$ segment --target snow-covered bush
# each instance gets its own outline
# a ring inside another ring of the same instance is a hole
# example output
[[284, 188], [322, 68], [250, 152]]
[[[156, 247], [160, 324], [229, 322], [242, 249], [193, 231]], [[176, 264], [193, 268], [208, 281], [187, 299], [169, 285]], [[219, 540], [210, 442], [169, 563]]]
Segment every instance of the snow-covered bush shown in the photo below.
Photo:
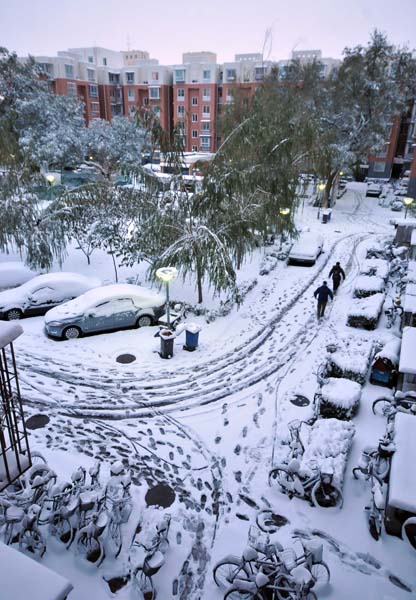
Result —
[[313, 426], [309, 428], [308, 435], [304, 435], [305, 451], [301, 460], [301, 467], [306, 470], [311, 468], [314, 461], [322, 471], [331, 467], [334, 473], [334, 480], [338, 485], [342, 485], [346, 465], [350, 448], [355, 431], [354, 425], [350, 422], [330, 418], [317, 420]]
[[385, 287], [385, 281], [380, 277], [376, 276], [364, 275], [360, 275], [356, 280], [354, 291], [354, 297], [358, 298], [362, 298], [370, 296], [377, 293], [383, 292]]
[[321, 396], [320, 409], [321, 416], [325, 418], [334, 418], [342, 420], [347, 420], [352, 418], [358, 411], [361, 394], [361, 386], [357, 382], [342, 378], [329, 378], [327, 382], [322, 387], [320, 392]]
[[368, 330], [374, 330], [377, 326], [384, 302], [385, 295], [381, 293], [377, 293], [365, 298], [357, 299], [352, 302], [348, 312], [347, 325]]
[[370, 362], [371, 354], [371, 345], [364, 348], [360, 347], [359, 351], [355, 345], [348, 351], [337, 351], [329, 356], [326, 368], [327, 375], [330, 377], [350, 379], [362, 385], [365, 381]]
[[362, 261], [360, 270], [360, 274], [364, 275], [381, 277], [382, 279], [386, 280], [388, 276], [389, 272], [389, 265], [387, 260], [381, 259], [373, 258]]
[[265, 252], [261, 261], [259, 272], [260, 275], [266, 275], [276, 268], [279, 260], [279, 254], [277, 250], [273, 249]]

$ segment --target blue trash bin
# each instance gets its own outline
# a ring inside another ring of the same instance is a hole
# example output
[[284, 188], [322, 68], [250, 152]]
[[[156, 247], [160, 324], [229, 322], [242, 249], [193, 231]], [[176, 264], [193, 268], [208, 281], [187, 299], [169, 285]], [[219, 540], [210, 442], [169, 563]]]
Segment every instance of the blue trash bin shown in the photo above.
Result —
[[186, 336], [186, 340], [185, 344], [184, 349], [188, 351], [194, 351], [198, 347], [200, 327], [196, 324], [192, 324], [185, 328]]

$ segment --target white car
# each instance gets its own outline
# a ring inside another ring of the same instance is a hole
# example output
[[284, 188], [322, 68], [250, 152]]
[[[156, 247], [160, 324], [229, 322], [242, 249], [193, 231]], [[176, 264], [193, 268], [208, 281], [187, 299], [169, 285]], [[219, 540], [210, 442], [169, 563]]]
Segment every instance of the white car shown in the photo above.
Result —
[[31, 279], [22, 285], [16, 288], [0, 292], [0, 318], [8, 320], [14, 320], [29, 316], [43, 315], [50, 309], [62, 303], [75, 298], [86, 291], [101, 285], [101, 281], [96, 278], [88, 277], [74, 273], [63, 272], [40, 275]]
[[382, 192], [382, 187], [380, 184], [374, 183], [369, 183], [366, 192], [366, 196], [371, 197], [380, 197], [380, 196]]
[[155, 324], [164, 312], [166, 299], [164, 295], [138, 285], [126, 284], [115, 284], [99, 287], [88, 292], [71, 301], [54, 308], [45, 315], [45, 326], [47, 334], [52, 337], [64, 339], [72, 339], [77, 338], [84, 334], [89, 334], [135, 327], [149, 326]]
[[324, 239], [321, 235], [310, 232], [302, 232], [297, 240], [293, 245], [289, 253], [288, 260], [288, 264], [304, 264], [313, 265], [323, 250]]

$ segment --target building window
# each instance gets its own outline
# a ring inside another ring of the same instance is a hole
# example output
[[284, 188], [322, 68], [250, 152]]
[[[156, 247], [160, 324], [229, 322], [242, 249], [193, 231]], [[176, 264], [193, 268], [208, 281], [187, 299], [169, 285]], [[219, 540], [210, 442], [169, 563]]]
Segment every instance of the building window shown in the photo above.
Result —
[[41, 72], [48, 75], [52, 75], [53, 73], [53, 65], [50, 63], [38, 63], [39, 68]]
[[87, 77], [89, 82], [94, 82], [95, 80], [95, 70], [91, 69], [87, 69]]
[[211, 98], [211, 92], [209, 88], [203, 88], [203, 100], [205, 100], [209, 101]]
[[68, 79], [73, 79], [74, 77], [74, 70], [72, 65], [65, 64], [65, 77]]
[[111, 88], [109, 92], [110, 97], [114, 99], [116, 98], [115, 89], [113, 88]]
[[149, 98], [147, 97], [146, 96], [143, 100], [143, 104], [146, 106], [150, 105], [149, 104]]
[[203, 122], [202, 124], [202, 128], [203, 132], [207, 133], [210, 132], [210, 122]]
[[210, 147], [210, 137], [205, 136], [201, 136], [200, 141], [201, 139], [201, 147], [202, 149], [206, 149]]
[[94, 114], [98, 114], [99, 112], [99, 103], [97, 102], [91, 102], [90, 104], [91, 108], [91, 112]]
[[158, 81], [159, 79], [159, 72], [152, 72], [151, 75], [153, 81]]
[[181, 105], [177, 107], [177, 112], [178, 116], [184, 116], [185, 112], [185, 107]]
[[266, 73], [266, 67], [255, 67], [255, 81], [263, 81]]
[[175, 83], [184, 83], [185, 81], [185, 69], [175, 69]]
[[198, 147], [195, 145], [193, 145], [192, 148], [192, 152], [196, 152], [198, 151]]
[[134, 84], [134, 72], [127, 72], [126, 75], [126, 80], [127, 84]]
[[177, 89], [177, 100], [180, 101], [184, 101], [185, 97], [185, 90], [186, 89], [181, 88]]
[[196, 113], [192, 113], [192, 122], [198, 122], [198, 114]]
[[67, 82], [67, 95], [70, 96], [76, 96], [77, 92], [77, 87], [75, 83], [71, 82]]
[[109, 76], [109, 83], [114, 84], [120, 84], [120, 74], [113, 73], [109, 73], [108, 78]]
[[229, 81], [236, 81], [236, 69], [226, 69], [226, 80]]
[[229, 102], [233, 102], [234, 100], [234, 90], [229, 88], [230, 89], [227, 89], [226, 101]]
[[192, 138], [198, 138], [198, 131], [196, 130], [192, 130]]
[[150, 87], [149, 90], [149, 95], [152, 100], [159, 100], [160, 98], [160, 88], [158, 87]]
[[196, 96], [192, 97], [192, 104], [193, 106], [197, 106], [198, 104], [198, 97], [194, 97]]
[[95, 85], [89, 85], [89, 93], [90, 97], [98, 97], [98, 87]]
[[373, 165], [373, 171], [379, 173], [384, 172], [385, 170], [385, 162], [375, 162]]
[[203, 117], [209, 117], [210, 115], [210, 106], [206, 105], [204, 105], [203, 108]]
[[130, 116], [134, 116], [135, 114], [136, 109], [134, 105], [130, 105], [132, 106], [129, 106], [129, 112]]
[[91, 63], [95, 62], [94, 61], [93, 57], [91, 56], [88, 57], [88, 62]]
[[206, 82], [210, 82], [211, 80], [211, 71], [209, 70], [203, 70], [203, 81]]
[[107, 66], [107, 59], [105, 56], [103, 59], [103, 65], [106, 66]]
[[130, 101], [134, 101], [135, 99], [135, 90], [130, 88], [129, 90], [128, 88], [128, 100]]

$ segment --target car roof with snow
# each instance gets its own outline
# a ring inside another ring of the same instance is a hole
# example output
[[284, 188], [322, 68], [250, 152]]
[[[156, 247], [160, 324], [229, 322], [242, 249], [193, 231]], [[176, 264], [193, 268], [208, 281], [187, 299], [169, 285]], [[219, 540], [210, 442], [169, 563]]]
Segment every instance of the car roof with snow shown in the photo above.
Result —
[[301, 232], [298, 239], [293, 243], [292, 250], [304, 249], [305, 250], [315, 250], [316, 246], [323, 244], [324, 239], [322, 235], [316, 233], [310, 232]]
[[71, 272], [57, 272], [53, 273], [43, 274], [35, 277], [25, 283], [22, 287], [29, 290], [42, 285], [56, 285], [60, 287], [65, 284], [74, 285], [101, 285], [100, 279]]
[[403, 332], [401, 350], [400, 354], [400, 358], [399, 369], [400, 373], [406, 373], [416, 375], [416, 327], [406, 327]]
[[144, 308], [162, 305], [166, 300], [164, 295], [151, 289], [136, 285], [130, 284], [112, 284], [105, 286], [101, 286], [88, 291], [73, 300], [65, 303], [50, 310], [45, 317], [49, 323], [52, 319], [69, 317], [81, 313], [87, 309], [108, 301], [131, 298], [137, 300], [141, 305]]

